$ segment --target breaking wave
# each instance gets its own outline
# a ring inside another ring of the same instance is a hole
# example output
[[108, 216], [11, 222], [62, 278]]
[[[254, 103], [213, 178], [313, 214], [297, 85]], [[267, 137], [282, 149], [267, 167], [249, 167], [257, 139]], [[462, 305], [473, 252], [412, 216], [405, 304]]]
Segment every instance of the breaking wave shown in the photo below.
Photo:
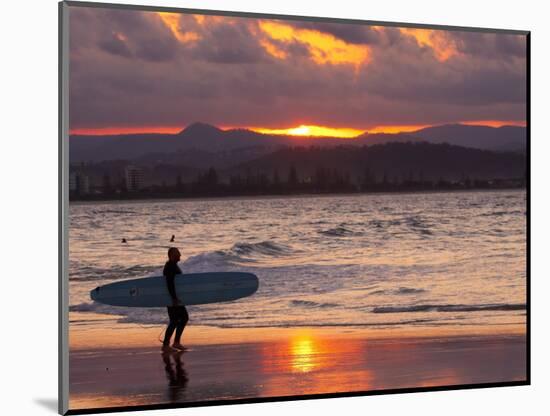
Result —
[[263, 241], [256, 243], [235, 243], [232, 247], [228, 249], [202, 253], [188, 258], [183, 263], [183, 267], [190, 268], [203, 266], [208, 267], [219, 267], [251, 263], [255, 263], [270, 258], [278, 258], [291, 255], [296, 251], [289, 246], [268, 241]]

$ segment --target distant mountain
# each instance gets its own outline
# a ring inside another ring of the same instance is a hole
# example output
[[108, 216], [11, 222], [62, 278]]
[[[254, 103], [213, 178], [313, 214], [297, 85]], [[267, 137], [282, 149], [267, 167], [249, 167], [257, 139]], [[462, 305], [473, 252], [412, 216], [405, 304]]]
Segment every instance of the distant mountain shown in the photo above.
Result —
[[195, 136], [210, 137], [214, 137], [223, 133], [223, 131], [217, 127], [206, 123], [196, 122], [183, 129], [177, 134], [180, 136], [189, 136], [193, 137]]
[[[524, 151], [526, 146], [526, 128], [508, 126], [497, 128], [484, 126], [444, 125], [426, 128], [410, 133], [384, 134], [373, 134], [365, 133], [354, 139], [345, 139], [333, 137], [302, 137], [286, 135], [276, 135], [262, 134], [245, 129], [222, 130], [214, 126], [203, 123], [193, 123], [176, 134], [132, 134], [96, 136], [78, 135], [71, 135], [69, 150], [71, 163], [86, 162], [96, 162], [108, 160], [172, 160], [176, 158], [184, 158], [190, 162], [189, 166], [204, 166], [214, 160], [217, 167], [226, 167], [234, 157], [233, 163], [240, 163], [274, 151], [282, 147], [292, 146], [317, 147], [331, 147], [343, 144], [357, 146], [373, 145], [391, 142], [427, 141], [433, 143], [446, 143], [481, 149], [504, 151]], [[235, 152], [241, 148], [244, 152]]]
[[224, 151], [244, 147], [269, 145], [274, 143], [263, 143], [264, 135], [249, 130], [241, 129], [222, 130], [214, 126], [203, 123], [194, 123], [189, 126], [177, 134], [177, 141], [181, 149], [198, 149], [211, 152], [218, 151]]
[[449, 124], [425, 128], [410, 133], [411, 135], [427, 141], [431, 143], [445, 143], [474, 148], [501, 151], [525, 151], [527, 140], [525, 127], [513, 126], [490, 127], [488, 126], [477, 126], [458, 124]]

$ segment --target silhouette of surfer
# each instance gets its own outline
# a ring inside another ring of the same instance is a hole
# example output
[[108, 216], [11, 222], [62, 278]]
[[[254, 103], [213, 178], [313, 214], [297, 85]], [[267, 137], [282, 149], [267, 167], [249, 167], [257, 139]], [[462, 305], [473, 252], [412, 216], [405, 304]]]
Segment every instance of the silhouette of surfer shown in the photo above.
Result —
[[124, 237], [121, 242], [122, 243], [127, 243], [127, 241]]
[[170, 242], [174, 242], [175, 240], [175, 235], [172, 235], [171, 240], [170, 238]]
[[189, 319], [188, 313], [186, 308], [178, 298], [175, 288], [175, 275], [183, 273], [177, 264], [182, 256], [176, 247], [171, 247], [168, 251], [168, 260], [164, 267], [163, 274], [165, 277], [168, 291], [172, 299], [172, 305], [167, 307], [169, 322], [166, 329], [162, 349], [165, 351], [170, 350], [170, 340], [175, 330], [174, 341], [171, 347], [180, 350], [185, 349], [181, 343], [181, 337], [184, 329]]

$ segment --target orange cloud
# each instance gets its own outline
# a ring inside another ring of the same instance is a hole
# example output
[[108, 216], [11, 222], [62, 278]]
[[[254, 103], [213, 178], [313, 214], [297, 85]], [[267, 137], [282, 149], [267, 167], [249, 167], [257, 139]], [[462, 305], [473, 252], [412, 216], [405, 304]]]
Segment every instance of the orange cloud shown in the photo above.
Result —
[[193, 16], [197, 22], [198, 23], [202, 25], [204, 22], [206, 18], [206, 16], [204, 15], [193, 15]]
[[279, 59], [283, 59], [283, 60], [287, 58], [287, 53], [279, 48], [273, 43], [267, 39], [261, 39], [260, 43], [268, 53], [275, 57]]
[[223, 16], [207, 15], [194, 14], [192, 15], [196, 22], [201, 25], [219, 23], [224, 22], [232, 24], [235, 23], [235, 19], [228, 17]]
[[445, 61], [459, 53], [454, 42], [449, 39], [444, 32], [436, 30], [425, 29], [399, 28], [400, 32], [415, 39], [418, 45], [422, 47], [428, 47], [432, 49], [436, 57], [440, 61]]
[[[200, 39], [200, 35], [198, 33], [189, 31], [189, 32], [182, 31], [179, 24], [181, 14], [175, 13], [157, 12], [158, 16], [162, 19], [163, 23], [168, 27], [176, 38], [182, 43], [186, 43], [196, 41]], [[194, 17], [197, 18], [197, 16]]]
[[[319, 65], [332, 64], [344, 64], [353, 65], [357, 73], [361, 65], [368, 63], [370, 56], [370, 50], [368, 46], [362, 45], [349, 44], [341, 40], [330, 34], [310, 29], [298, 29], [288, 24], [270, 21], [260, 21], [259, 26], [262, 32], [272, 40], [283, 43], [298, 42], [307, 46], [312, 60]], [[268, 53], [279, 59], [285, 59], [288, 57], [274, 47], [272, 42], [268, 41], [261, 43]]]

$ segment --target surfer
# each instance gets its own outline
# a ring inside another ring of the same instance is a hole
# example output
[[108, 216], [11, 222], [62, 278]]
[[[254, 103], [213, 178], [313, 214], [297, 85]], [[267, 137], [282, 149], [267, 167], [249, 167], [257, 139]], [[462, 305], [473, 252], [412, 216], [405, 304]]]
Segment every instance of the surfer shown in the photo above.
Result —
[[181, 254], [175, 246], [168, 249], [168, 260], [164, 267], [163, 274], [166, 279], [167, 288], [172, 299], [172, 306], [167, 306], [169, 321], [168, 325], [166, 329], [163, 344], [163, 350], [170, 350], [170, 340], [175, 330], [174, 342], [172, 345], [173, 348], [183, 350], [184, 348], [180, 341], [184, 329], [189, 319], [187, 309], [178, 298], [175, 288], [175, 275], [183, 273], [177, 264], [181, 258]]
[[170, 238], [170, 242], [174, 242], [175, 240], [175, 235], [172, 235], [171, 240]]

